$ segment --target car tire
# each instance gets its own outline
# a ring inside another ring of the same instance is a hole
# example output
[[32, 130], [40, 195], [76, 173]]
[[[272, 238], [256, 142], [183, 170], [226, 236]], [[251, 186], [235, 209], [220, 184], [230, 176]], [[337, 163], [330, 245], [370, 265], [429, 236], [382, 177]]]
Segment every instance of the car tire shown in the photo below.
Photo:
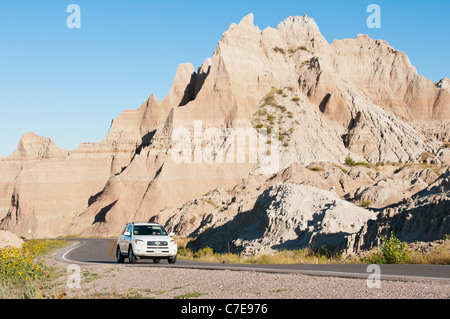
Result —
[[117, 246], [116, 255], [118, 264], [119, 263], [123, 263], [125, 258], [122, 254], [120, 250], [120, 248], [121, 247]]
[[173, 256], [175, 257], [170, 257], [168, 258], [168, 262], [171, 264], [175, 264], [177, 260], [177, 255]]
[[161, 260], [156, 258], [154, 259], [153, 260], [154, 263], [159, 263], [160, 261]]
[[128, 255], [129, 263], [134, 264], [137, 262], [137, 259], [133, 252], [133, 250], [131, 246], [129, 248]]

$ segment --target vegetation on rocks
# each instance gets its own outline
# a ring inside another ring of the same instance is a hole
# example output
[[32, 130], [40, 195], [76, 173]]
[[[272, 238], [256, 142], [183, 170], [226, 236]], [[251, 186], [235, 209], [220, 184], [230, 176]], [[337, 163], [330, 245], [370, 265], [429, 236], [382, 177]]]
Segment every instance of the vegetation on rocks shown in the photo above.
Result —
[[396, 237], [393, 231], [390, 236], [382, 236], [382, 243], [380, 247], [366, 257], [362, 257], [361, 260], [363, 263], [376, 264], [437, 264], [450, 265], [450, 237], [446, 235], [442, 243], [438, 244], [430, 251], [425, 253], [408, 247], [407, 243], [402, 241]]
[[319, 249], [307, 248], [292, 250], [283, 250], [273, 254], [262, 254], [247, 256], [231, 253], [220, 253], [209, 247], [205, 247], [196, 251], [186, 247], [189, 239], [177, 239], [179, 246], [178, 252], [180, 259], [193, 260], [203, 262], [234, 264], [298, 264], [302, 263], [309, 264], [401, 264], [429, 264], [450, 265], [450, 235], [445, 235], [441, 243], [436, 244], [430, 251], [425, 252], [418, 249], [410, 248], [407, 243], [402, 241], [396, 237], [394, 233], [389, 236], [382, 236], [382, 245], [373, 251], [358, 255], [350, 255], [346, 256], [334, 252], [332, 247], [323, 246]]
[[64, 245], [65, 241], [55, 240], [32, 240], [27, 242], [20, 248], [16, 248], [8, 246], [0, 250], [0, 299], [21, 298], [30, 299], [53, 298], [61, 298], [65, 295], [56, 295], [52, 290], [51, 280], [53, 275], [52, 270], [45, 263], [45, 255], [49, 252]]

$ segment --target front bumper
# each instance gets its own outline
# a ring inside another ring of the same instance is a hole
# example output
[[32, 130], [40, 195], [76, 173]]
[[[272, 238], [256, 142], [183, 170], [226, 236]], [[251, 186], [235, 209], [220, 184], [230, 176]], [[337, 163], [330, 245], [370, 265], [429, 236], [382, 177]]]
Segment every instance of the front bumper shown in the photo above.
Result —
[[171, 245], [164, 247], [147, 246], [141, 245], [134, 245], [133, 250], [134, 255], [141, 258], [168, 258], [175, 257], [177, 254], [177, 245]]

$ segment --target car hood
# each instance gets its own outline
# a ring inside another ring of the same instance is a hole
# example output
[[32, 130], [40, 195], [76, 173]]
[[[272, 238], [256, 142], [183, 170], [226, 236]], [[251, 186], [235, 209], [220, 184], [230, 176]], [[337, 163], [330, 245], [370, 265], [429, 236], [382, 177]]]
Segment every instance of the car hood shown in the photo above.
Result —
[[147, 242], [148, 241], [165, 241], [169, 242], [172, 238], [169, 236], [160, 236], [144, 235], [140, 235], [138, 236], [134, 236], [135, 239], [139, 239]]

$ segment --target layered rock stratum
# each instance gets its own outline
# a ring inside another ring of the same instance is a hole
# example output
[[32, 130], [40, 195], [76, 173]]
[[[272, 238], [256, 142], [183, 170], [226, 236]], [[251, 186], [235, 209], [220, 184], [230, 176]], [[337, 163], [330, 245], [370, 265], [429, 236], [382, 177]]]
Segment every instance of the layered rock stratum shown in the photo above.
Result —
[[[156, 220], [182, 236], [197, 237], [196, 246], [208, 245], [215, 240], [218, 250], [231, 241], [236, 250], [251, 252], [308, 245], [333, 245], [341, 250], [355, 250], [372, 245], [383, 231], [376, 231], [378, 226], [388, 228], [381, 214], [394, 205], [398, 215], [409, 208], [398, 203], [421, 192], [441, 177], [450, 161], [450, 87], [448, 77], [435, 83], [419, 75], [406, 54], [392, 47], [385, 41], [372, 39], [365, 35], [328, 43], [311, 17], [289, 17], [274, 28], [258, 29], [251, 13], [225, 31], [213, 54], [196, 70], [191, 63], [179, 64], [170, 93], [160, 102], [153, 94], [137, 110], [126, 110], [114, 119], [104, 140], [98, 143], [83, 143], [73, 151], [59, 149], [52, 140], [29, 133], [23, 135], [16, 150], [8, 158], [0, 158], [0, 228], [25, 237], [49, 237], [63, 235], [116, 235], [127, 222]], [[448, 223], [436, 221], [439, 234], [450, 233]], [[362, 229], [367, 227], [373, 237], [362, 240]], [[308, 199], [322, 203], [317, 207], [301, 201]], [[403, 237], [414, 240], [412, 227]], [[448, 219], [447, 205], [438, 211]], [[222, 242], [216, 242], [224, 233], [228, 234]], [[255, 137], [257, 147], [251, 147]]]

